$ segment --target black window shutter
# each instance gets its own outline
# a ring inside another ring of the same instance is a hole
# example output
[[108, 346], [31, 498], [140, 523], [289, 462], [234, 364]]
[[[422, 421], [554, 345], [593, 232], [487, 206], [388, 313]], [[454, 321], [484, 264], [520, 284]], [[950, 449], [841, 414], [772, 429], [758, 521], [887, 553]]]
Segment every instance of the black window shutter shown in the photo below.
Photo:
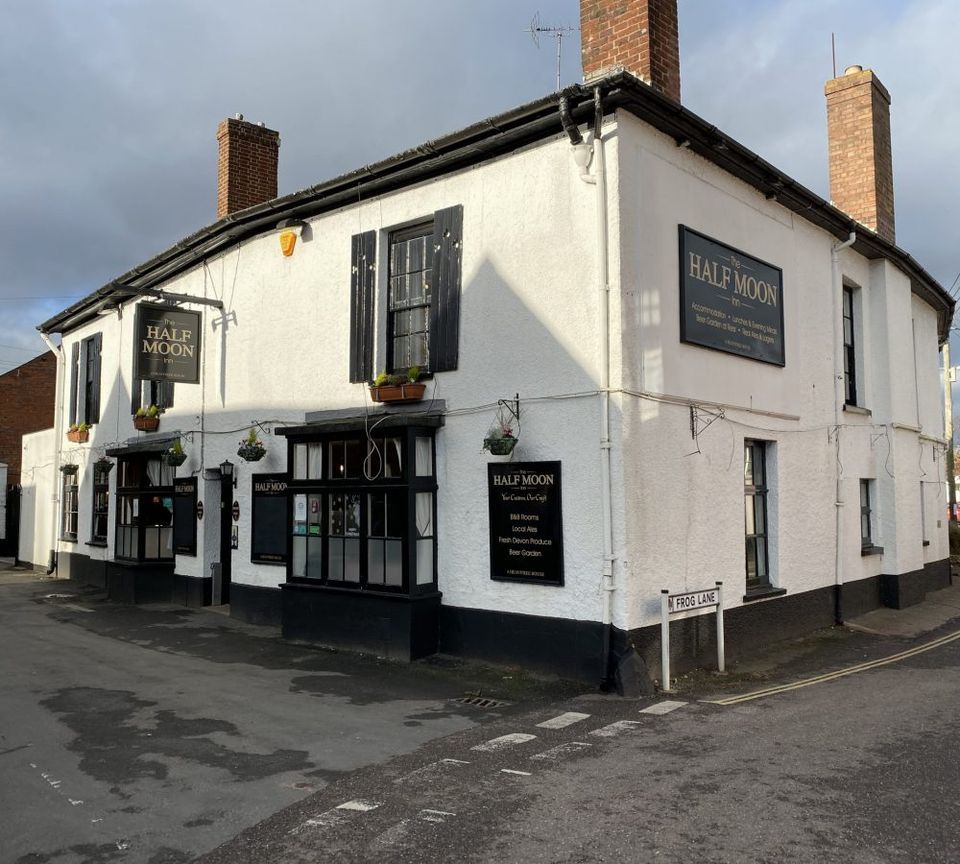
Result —
[[376, 232], [370, 231], [352, 236], [351, 245], [350, 346], [349, 373], [351, 382], [365, 382], [373, 378], [373, 351], [374, 305]]
[[102, 334], [98, 333], [89, 340], [88, 350], [93, 352], [94, 362], [92, 373], [93, 377], [90, 403], [87, 407], [87, 423], [94, 424], [99, 422], [100, 414], [101, 379], [101, 364]]
[[174, 404], [174, 382], [169, 381], [158, 382], [158, 407], [164, 409], [172, 408]]
[[142, 406], [142, 381], [138, 378], [134, 378], [131, 385], [131, 414], [136, 414], [136, 411]]
[[77, 405], [76, 410], [78, 422], [88, 422], [87, 415], [87, 381], [88, 377], [87, 364], [87, 359], [91, 344], [91, 339], [85, 339], [80, 344], [78, 374], [79, 385], [77, 392]]
[[463, 211], [462, 204], [436, 211], [434, 218], [434, 246], [432, 304], [430, 326], [430, 372], [436, 372], [456, 370], [458, 362], [462, 248], [462, 233]]
[[71, 426], [77, 422], [77, 402], [78, 380], [79, 352], [80, 344], [75, 342], [72, 346], [71, 351], [71, 366], [70, 389], [69, 416], [69, 422]]

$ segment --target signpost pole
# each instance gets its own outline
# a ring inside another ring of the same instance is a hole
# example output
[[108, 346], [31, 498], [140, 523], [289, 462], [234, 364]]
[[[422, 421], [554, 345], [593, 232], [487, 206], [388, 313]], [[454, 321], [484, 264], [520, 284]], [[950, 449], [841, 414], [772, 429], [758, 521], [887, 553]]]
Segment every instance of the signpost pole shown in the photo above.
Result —
[[661, 594], [661, 643], [662, 691], [669, 692], [671, 688], [670, 673], [669, 620], [669, 593], [668, 589], [662, 589]]
[[716, 616], [718, 672], [725, 672], [725, 654], [724, 631], [723, 604], [723, 596], [722, 581], [716, 581], [717, 593], [717, 611]]

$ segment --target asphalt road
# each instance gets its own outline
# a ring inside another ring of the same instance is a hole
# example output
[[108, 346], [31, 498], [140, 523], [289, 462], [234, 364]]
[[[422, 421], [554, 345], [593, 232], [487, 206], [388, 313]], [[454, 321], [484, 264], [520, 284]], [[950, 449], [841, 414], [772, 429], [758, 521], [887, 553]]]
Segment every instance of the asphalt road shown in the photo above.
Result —
[[[203, 859], [206, 864], [252, 864], [258, 862], [511, 862], [554, 864], [593, 862], [845, 862], [852, 864], [953, 864], [960, 859], [960, 769], [957, 744], [960, 729], [960, 639], [896, 663], [757, 700], [726, 706], [680, 698], [639, 702], [593, 696], [560, 702], [429, 743], [420, 751], [356, 773], [267, 820]], [[883, 656], [918, 642], [868, 639], [854, 635], [832, 647], [842, 664]]]
[[490, 683], [488, 670], [419, 665], [408, 667], [285, 643], [271, 629], [248, 626], [212, 612], [171, 607], [123, 607], [72, 584], [59, 582], [16, 584], [16, 576], [6, 572], [0, 584], [0, 863], [61, 864], [112, 862], [166, 864], [189, 861], [285, 807], [299, 801], [357, 769], [417, 750], [428, 741], [506, 717], [537, 701], [555, 697], [559, 685], [491, 682], [513, 693], [513, 706], [493, 711], [451, 701]]

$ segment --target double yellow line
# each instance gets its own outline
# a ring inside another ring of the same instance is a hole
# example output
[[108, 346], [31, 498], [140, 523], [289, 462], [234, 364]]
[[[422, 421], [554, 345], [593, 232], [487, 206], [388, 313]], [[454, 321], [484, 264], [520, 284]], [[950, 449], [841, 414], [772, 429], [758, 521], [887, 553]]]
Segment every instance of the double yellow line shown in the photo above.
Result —
[[955, 632], [899, 653], [832, 672], [786, 684], [727, 698], [700, 701], [711, 704], [727, 706], [770, 696], [833, 680], [903, 660], [960, 639], [960, 631]]

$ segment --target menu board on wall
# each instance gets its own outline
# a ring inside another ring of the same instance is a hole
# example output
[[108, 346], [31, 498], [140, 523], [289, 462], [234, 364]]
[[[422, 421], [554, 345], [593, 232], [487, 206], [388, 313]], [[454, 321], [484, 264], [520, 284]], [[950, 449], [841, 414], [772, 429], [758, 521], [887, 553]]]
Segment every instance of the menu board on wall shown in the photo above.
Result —
[[[287, 558], [287, 537], [289, 533], [289, 513], [287, 476], [283, 474], [253, 474], [252, 479], [252, 512], [251, 561], [259, 563], [274, 564], [284, 564]], [[306, 510], [306, 496], [298, 495], [297, 499], [303, 499], [303, 509]]]
[[785, 365], [782, 270], [681, 225], [679, 229], [680, 271], [680, 325], [681, 341], [781, 366]]
[[175, 555], [196, 555], [197, 535], [197, 477], [192, 477], [175, 478], [174, 485], [173, 508], [173, 544]]
[[545, 462], [488, 463], [488, 485], [491, 579], [501, 581], [516, 581], [559, 586], [563, 586], [563, 540], [561, 502], [561, 464], [558, 460]]

